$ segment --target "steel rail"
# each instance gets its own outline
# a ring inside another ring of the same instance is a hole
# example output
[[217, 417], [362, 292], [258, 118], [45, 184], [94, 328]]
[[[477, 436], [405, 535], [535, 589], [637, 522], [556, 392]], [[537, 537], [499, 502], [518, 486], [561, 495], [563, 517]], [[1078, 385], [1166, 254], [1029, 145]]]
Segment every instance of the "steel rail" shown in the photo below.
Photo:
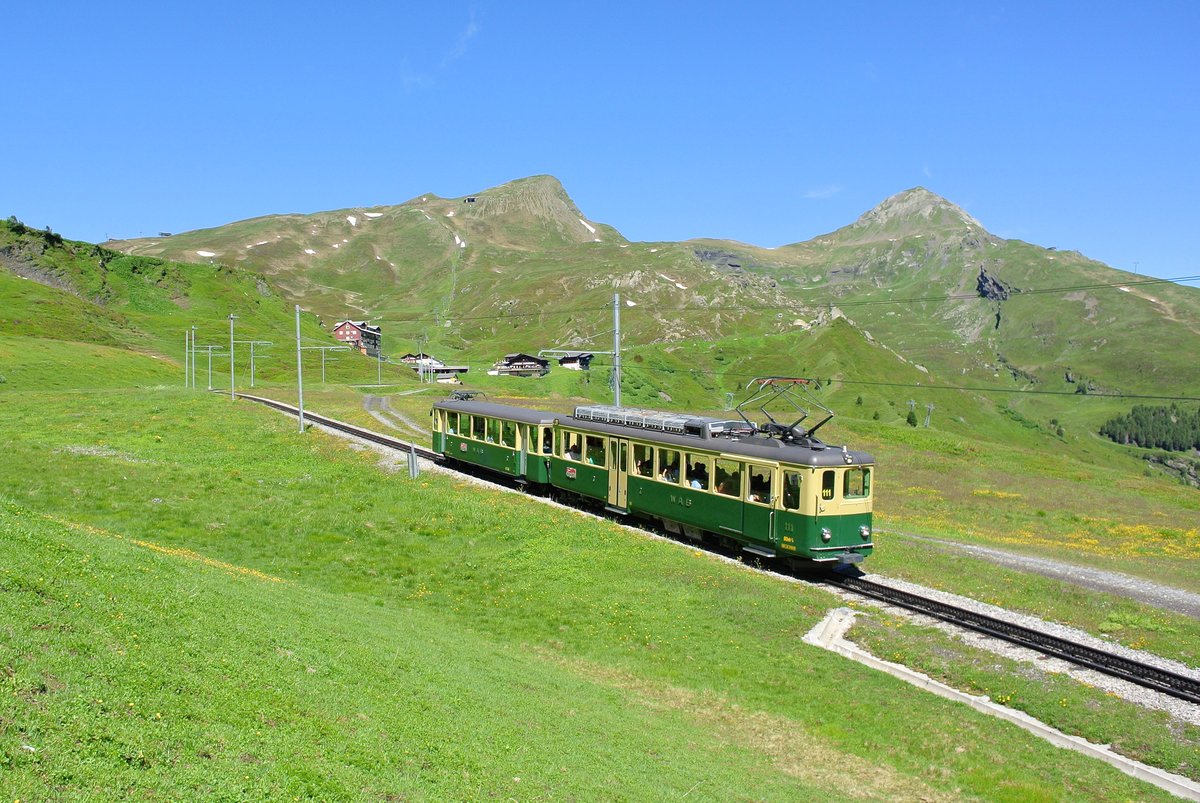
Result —
[[860, 594], [911, 610], [1089, 668], [1192, 703], [1200, 703], [1200, 680], [1168, 670], [1078, 643], [980, 613], [860, 578], [834, 575], [829, 581]]
[[[904, 608], [1086, 667], [1189, 702], [1200, 704], [1200, 680], [986, 615], [861, 578], [833, 573], [826, 578], [828, 582], [862, 595]], [[306, 420], [400, 451], [415, 451], [419, 456], [441, 462], [444, 456], [429, 449], [361, 427], [306, 411]], [[292, 415], [298, 415], [297, 407], [263, 397], [240, 393], [238, 397], [257, 402]]]
[[[415, 451], [418, 456], [433, 460], [442, 461], [443, 455], [410, 442], [395, 438], [361, 427], [313, 413], [305, 409], [305, 420], [333, 429], [400, 451]], [[257, 402], [291, 415], [298, 415], [298, 409], [292, 405], [266, 398], [238, 392], [237, 397]]]

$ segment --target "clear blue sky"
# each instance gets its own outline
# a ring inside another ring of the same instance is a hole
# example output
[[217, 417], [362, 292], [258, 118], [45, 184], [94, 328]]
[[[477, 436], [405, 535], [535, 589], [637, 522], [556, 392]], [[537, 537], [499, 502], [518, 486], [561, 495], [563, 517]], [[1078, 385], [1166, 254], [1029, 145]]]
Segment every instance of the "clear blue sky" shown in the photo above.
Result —
[[0, 213], [86, 241], [207, 227], [263, 214], [397, 203], [427, 192], [453, 197], [538, 172], [557, 175], [585, 213], [638, 241], [722, 237], [768, 246], [800, 241], [839, 227], [893, 193], [921, 184], [962, 206], [996, 234], [1080, 251], [1112, 265], [1161, 276], [1200, 275], [1195, 249], [1200, 210], [1200, 3], [617, 3], [443, 2], [434, 3], [13, 3], [4, 12], [0, 73], [5, 76]]

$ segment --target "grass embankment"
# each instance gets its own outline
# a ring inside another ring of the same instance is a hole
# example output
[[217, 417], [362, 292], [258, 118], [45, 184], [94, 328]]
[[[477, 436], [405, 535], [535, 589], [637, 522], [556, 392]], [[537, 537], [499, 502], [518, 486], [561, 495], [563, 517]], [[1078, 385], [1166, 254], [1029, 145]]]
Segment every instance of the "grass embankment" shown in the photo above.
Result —
[[5, 642], [18, 647], [3, 659], [5, 786], [21, 798], [207, 794], [229, 798], [384, 796], [469, 797], [491, 794], [537, 797], [823, 797], [1128, 799], [1154, 797], [1156, 792], [1097, 762], [1057, 750], [1024, 733], [798, 642], [831, 602], [821, 591], [789, 586], [620, 529], [430, 473], [415, 481], [380, 472], [372, 459], [318, 433], [300, 434], [273, 412], [207, 395], [0, 396], [6, 462], [0, 468], [0, 490], [14, 501], [3, 512]]
[[965, 644], [934, 628], [914, 626], [908, 619], [880, 615], [858, 620], [848, 637], [879, 657], [916, 669], [947, 684], [976, 695], [985, 695], [1004, 705], [1021, 710], [1068, 733], [1078, 735], [1096, 743], [1109, 744], [1115, 752], [1200, 781], [1200, 727], [1173, 720], [1166, 713], [1144, 708], [1065, 676], [1048, 673], [1034, 665], [1005, 658]]

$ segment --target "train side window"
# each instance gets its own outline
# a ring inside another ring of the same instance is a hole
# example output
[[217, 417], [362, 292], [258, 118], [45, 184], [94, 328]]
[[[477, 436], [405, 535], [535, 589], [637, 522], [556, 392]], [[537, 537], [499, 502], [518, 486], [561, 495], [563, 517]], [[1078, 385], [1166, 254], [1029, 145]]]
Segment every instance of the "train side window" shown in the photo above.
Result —
[[579, 433], [569, 432], [565, 432], [563, 438], [563, 457], [568, 460], [577, 461], [581, 460], [582, 450], [582, 444], [583, 436]]
[[633, 454], [635, 471], [638, 476], [647, 477], [653, 477], [653, 458], [651, 449], [648, 445], [640, 444], [633, 444]]
[[789, 471], [785, 471], [783, 475], [783, 505], [786, 510], [797, 510], [800, 506], [801, 492], [801, 475], [797, 472]]
[[672, 483], [679, 483], [680, 454], [677, 450], [660, 449], [657, 454], [658, 476], [661, 481]]
[[553, 429], [550, 427], [544, 427], [542, 430], [542, 452], [545, 454], [553, 454]]
[[486, 432], [485, 441], [491, 443], [496, 443], [499, 439], [499, 421], [496, 419], [492, 419], [488, 418], [486, 422]]
[[768, 467], [750, 465], [748, 470], [749, 474], [749, 487], [747, 497], [748, 501], [764, 504], [770, 504], [772, 500], [771, 480], [773, 471]]
[[446, 414], [447, 425], [446, 431], [450, 434], [458, 435], [459, 431], [459, 413], [456, 411], [448, 411]]
[[711, 460], [706, 456], [686, 454], [686, 483], [690, 488], [705, 490], [709, 489], [711, 473], [709, 466]]
[[606, 465], [605, 458], [605, 447], [603, 437], [588, 435], [585, 439], [585, 443], [586, 449], [585, 453], [586, 463], [602, 467]]
[[718, 494], [740, 498], [742, 493], [741, 486], [741, 464], [735, 461], [718, 459], [715, 462], [715, 489]]
[[836, 472], [829, 470], [823, 471], [822, 479], [821, 500], [831, 500], [834, 498], [835, 484], [835, 478]]
[[866, 498], [870, 492], [870, 468], [850, 468], [845, 471], [843, 485], [843, 498], [852, 499]]
[[485, 418], [481, 416], [472, 416], [472, 423], [471, 438], [482, 441], [484, 439], [485, 423]]
[[501, 443], [506, 446], [512, 448], [516, 448], [516, 427], [513, 422], [503, 421], [501, 424]]

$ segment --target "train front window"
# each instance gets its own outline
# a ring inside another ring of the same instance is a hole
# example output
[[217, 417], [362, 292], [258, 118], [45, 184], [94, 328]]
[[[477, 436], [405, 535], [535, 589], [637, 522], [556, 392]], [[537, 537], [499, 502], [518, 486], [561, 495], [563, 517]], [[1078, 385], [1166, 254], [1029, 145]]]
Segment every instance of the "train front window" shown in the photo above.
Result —
[[545, 454], [553, 454], [553, 430], [549, 426], [542, 429], [542, 452]]
[[633, 454], [635, 471], [638, 476], [647, 477], [653, 477], [653, 464], [651, 447], [643, 444], [633, 444]]
[[484, 437], [485, 423], [486, 419], [481, 416], [472, 416], [472, 438], [483, 441]]
[[740, 498], [742, 493], [741, 486], [741, 464], [735, 461], [718, 459], [715, 462], [715, 472], [714, 476], [716, 493], [726, 496]]
[[831, 470], [823, 471], [822, 479], [821, 500], [832, 500], [834, 496], [836, 477], [836, 472]]
[[798, 472], [788, 471], [783, 472], [783, 505], [786, 510], [795, 510], [799, 509], [801, 496], [800, 492], [801, 486], [801, 477]]
[[870, 468], [850, 468], [845, 471], [843, 486], [843, 498], [852, 499], [866, 498], [870, 492]]

